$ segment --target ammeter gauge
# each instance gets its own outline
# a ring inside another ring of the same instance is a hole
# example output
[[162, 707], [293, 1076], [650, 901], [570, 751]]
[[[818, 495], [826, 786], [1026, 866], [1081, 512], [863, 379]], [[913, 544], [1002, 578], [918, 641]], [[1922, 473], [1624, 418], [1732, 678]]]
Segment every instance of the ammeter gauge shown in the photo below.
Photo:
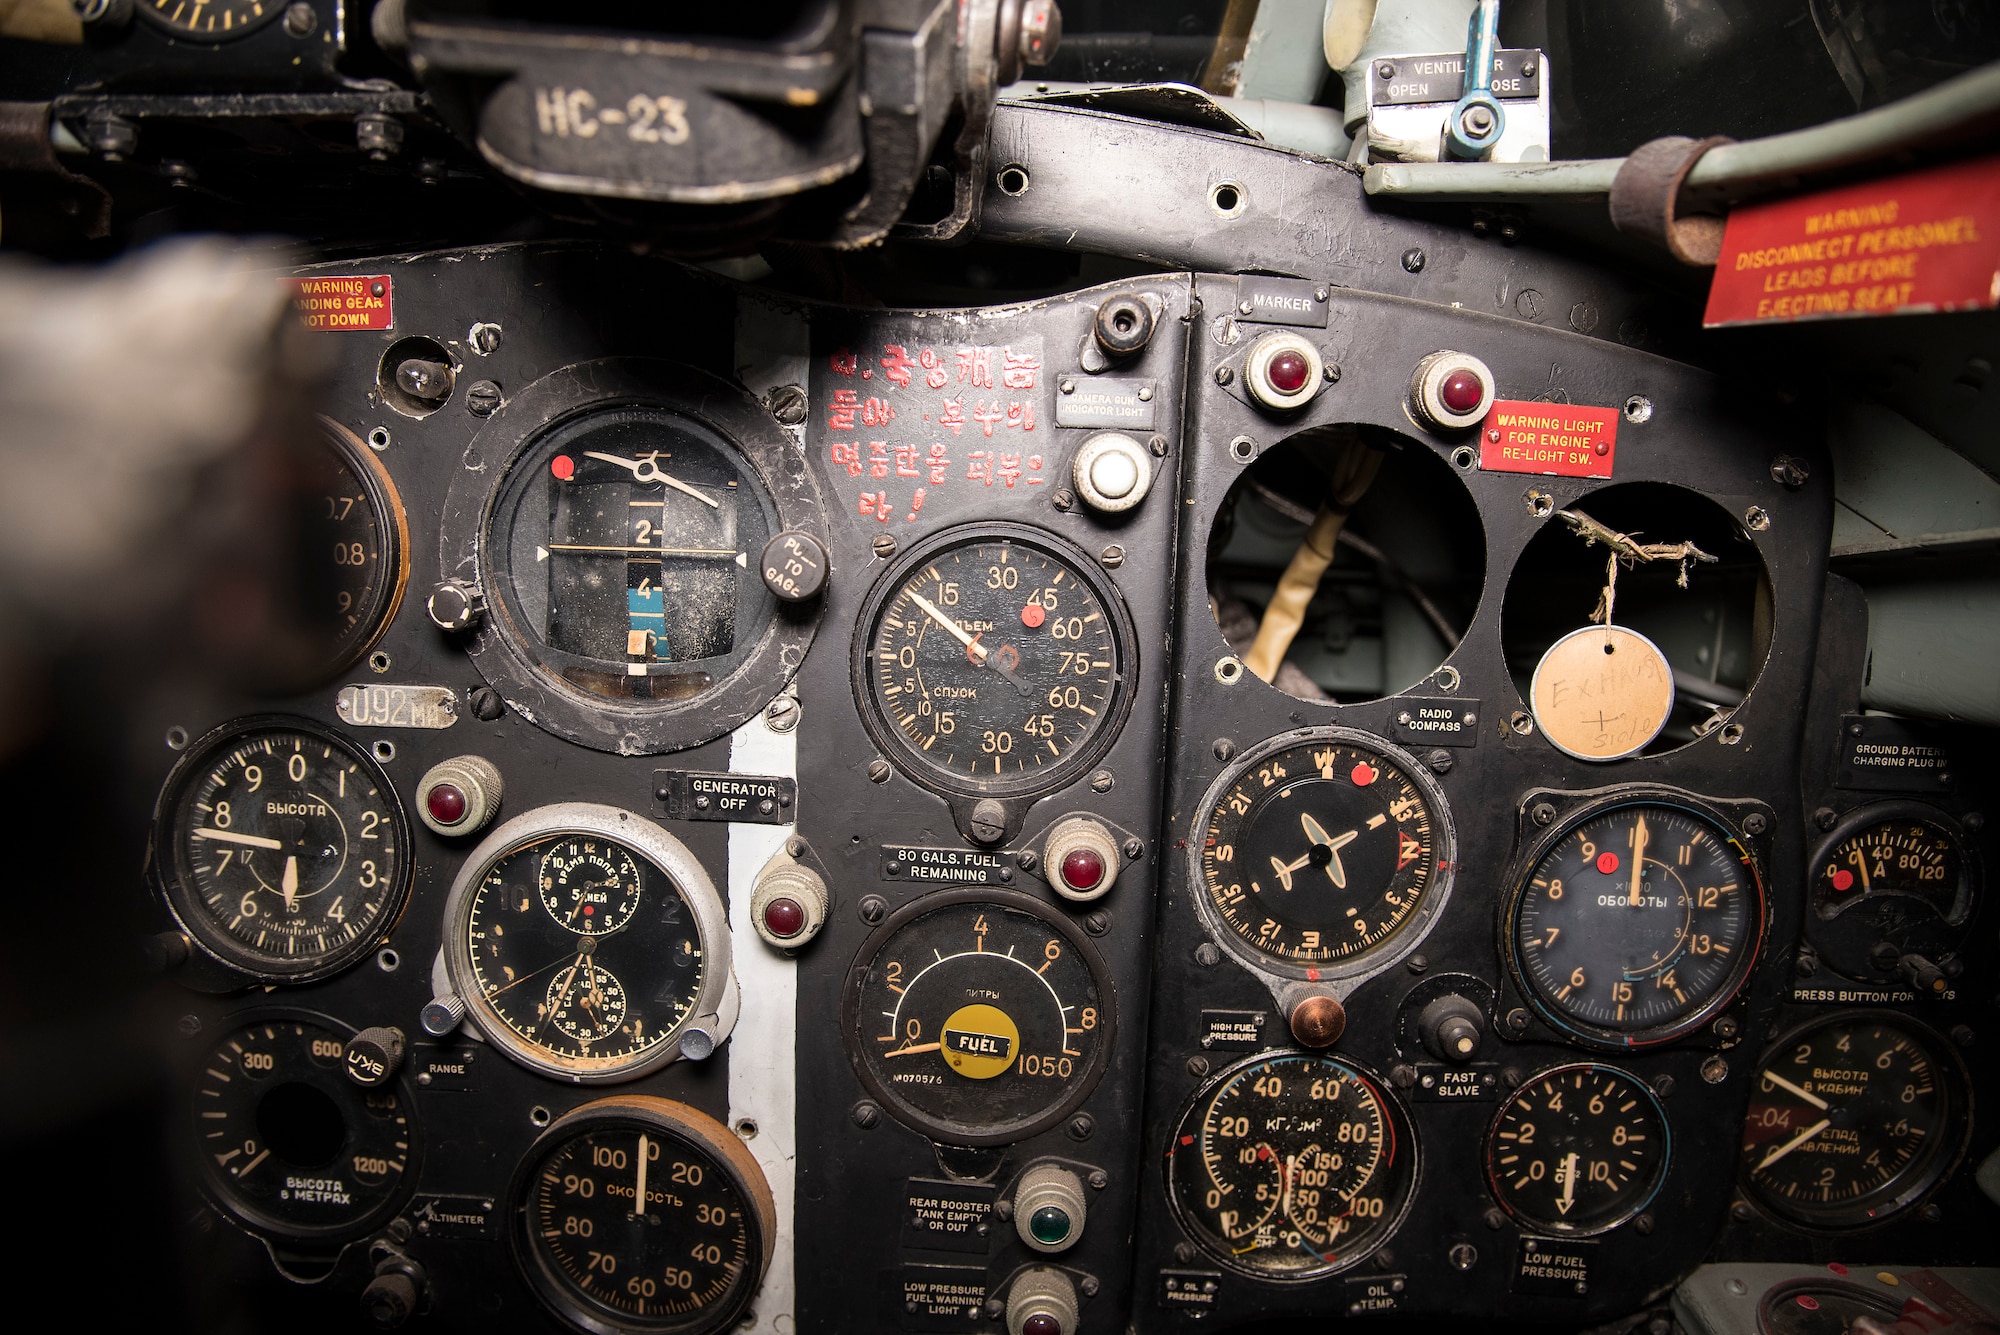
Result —
[[1371, 1076], [1343, 1059], [1323, 1055], [1285, 1054], [1248, 1059], [1227, 1069], [1200, 1092], [1177, 1126], [1166, 1156], [1168, 1195], [1176, 1216], [1190, 1237], [1217, 1261], [1234, 1270], [1266, 1280], [1311, 1280], [1348, 1269], [1377, 1249], [1401, 1224], [1417, 1177], [1416, 1150], [1408, 1116]]
[[1741, 1164], [1752, 1195], [1767, 1210], [1791, 1223], [1830, 1229], [1865, 1227], [1911, 1207], [1942, 1179], [1964, 1149], [1966, 1100], [1964, 1072], [1948, 1047], [1915, 1023], [1884, 1013], [1859, 1012], [1822, 1018], [1774, 1042], [1758, 1072], [1744, 1134]]
[[517, 1173], [512, 1206], [514, 1248], [537, 1296], [568, 1325], [593, 1335], [638, 1331], [698, 1335], [730, 1329], [754, 1295], [773, 1250], [777, 1224], [770, 1188], [753, 1158], [728, 1128], [692, 1107], [655, 1097], [625, 1096], [585, 1104], [562, 1117], [539, 1138]]
[[994, 524], [947, 531], [917, 546], [872, 592], [858, 625], [854, 670], [864, 721], [882, 750], [919, 782], [952, 792], [1013, 795], [1055, 788], [1091, 765], [1115, 739], [1126, 713], [1136, 667], [1130, 623], [1121, 599], [1086, 556], [1054, 537], [1023, 526]]
[[1412, 948], [1442, 907], [1452, 883], [1453, 832], [1444, 798], [1415, 760], [1378, 738], [1345, 729], [1317, 727], [1272, 738], [1249, 752], [1211, 786], [1187, 847], [1203, 894], [1197, 903], [1220, 940], [1268, 969], [1326, 977], [1355, 972], [1397, 951]]
[[536, 809], [500, 825], [468, 858], [447, 899], [444, 959], [452, 989], [470, 1019], [499, 1050], [533, 1070], [578, 1083], [631, 1079], [683, 1055], [705, 1059], [726, 1036], [738, 1010], [726, 916], [708, 875], [680, 841], [638, 815], [607, 806], [573, 802]]
[[901, 1121], [942, 1143], [982, 1147], [1016, 1141], [1056, 1123], [1088, 1096], [1109, 1061], [1115, 1029], [1114, 999], [1100, 959], [1081, 932], [1027, 895], [988, 889], [943, 891], [915, 901], [890, 916], [864, 946], [846, 981], [844, 1024], [853, 1064], [864, 1085]]
[[171, 912], [194, 941], [224, 963], [264, 982], [303, 982], [330, 975], [366, 954], [401, 912], [411, 873], [409, 821], [386, 776], [360, 746], [329, 727], [287, 716], [266, 716], [227, 723], [194, 743], [170, 773], [156, 807], [151, 858]]
[[1505, 1101], [1488, 1134], [1486, 1157], [1489, 1186], [1499, 1204], [1536, 1231], [1574, 1236], [1601, 1233], [1639, 1214], [1658, 1193], [1670, 1161], [1671, 1137], [1664, 1110], [1650, 1089], [1635, 1076], [1613, 1067], [1590, 1063], [1560, 1067], [1532, 1077]]
[[1941, 966], [1960, 946], [1978, 897], [1978, 866], [1954, 819], [1921, 802], [1876, 803], [1852, 812], [1830, 831], [1811, 861], [1807, 934], [1828, 966], [1846, 977], [1877, 984], [1905, 983], [1928, 995], [1947, 986]]
[[289, 1010], [238, 1023], [209, 1053], [196, 1076], [190, 1122], [204, 1184], [217, 1205], [255, 1234], [299, 1245], [343, 1242], [378, 1225], [393, 1212], [414, 1180], [419, 1140], [411, 1124], [407, 1091], [399, 1080], [367, 1089], [346, 1075], [346, 1045], [354, 1031], [327, 1017]]
[[1696, 1027], [1736, 996], [1754, 962], [1764, 926], [1763, 890], [1754, 859], [1742, 843], [1715, 819], [1686, 805], [1641, 801], [1594, 808], [1561, 828], [1543, 845], [1510, 904], [1507, 920], [1515, 971], [1546, 1019], [1573, 1034], [1623, 1048], [1669, 1040]]

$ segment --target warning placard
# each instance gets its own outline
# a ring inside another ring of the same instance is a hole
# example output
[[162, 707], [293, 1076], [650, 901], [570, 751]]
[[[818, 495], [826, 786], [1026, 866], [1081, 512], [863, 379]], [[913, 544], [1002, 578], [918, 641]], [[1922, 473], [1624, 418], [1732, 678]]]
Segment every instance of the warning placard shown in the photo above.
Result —
[[1986, 308], [2000, 305], [2000, 155], [1836, 190], [1733, 210], [1729, 217], [1705, 315], [1706, 326]]
[[1480, 464], [1481, 470], [1591, 478], [1612, 477], [1619, 412], [1615, 409], [1560, 403], [1497, 400], [1480, 428]]
[[386, 330], [393, 327], [393, 285], [389, 275], [369, 276], [318, 276], [281, 279], [293, 288], [293, 300], [308, 329], [323, 331], [358, 330]]

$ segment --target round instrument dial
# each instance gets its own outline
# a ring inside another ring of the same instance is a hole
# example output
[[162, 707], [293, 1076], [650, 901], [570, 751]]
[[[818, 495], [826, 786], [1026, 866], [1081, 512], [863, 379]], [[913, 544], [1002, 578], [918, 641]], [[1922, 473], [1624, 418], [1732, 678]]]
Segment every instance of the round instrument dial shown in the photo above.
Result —
[[1181, 1226], [1221, 1264], [1262, 1279], [1306, 1280], [1347, 1269], [1379, 1247], [1401, 1223], [1416, 1177], [1415, 1147], [1406, 1115], [1373, 1079], [1342, 1059], [1321, 1055], [1289, 1054], [1249, 1059], [1226, 1070], [1199, 1094], [1181, 1119], [1167, 1153], [1168, 1195]]
[[1088, 1095], [1109, 1060], [1115, 1024], [1113, 995], [1096, 952], [1068, 921], [1050, 917], [1035, 899], [1011, 892], [984, 889], [944, 891], [915, 901], [891, 916], [865, 944], [846, 981], [844, 1018], [851, 1058], [864, 1085], [905, 1124], [943, 1143], [978, 1146], [1016, 1141], [1056, 1123]]
[[856, 677], [870, 731], [913, 778], [952, 791], [1013, 794], [1055, 787], [1095, 761], [1115, 737], [1126, 710], [1132, 673], [1130, 627], [1121, 601], [1082, 555], [1052, 537], [1017, 525], [987, 525], [972, 532], [950, 531], [918, 547], [872, 594], [857, 647]]
[[220, 41], [242, 36], [259, 29], [283, 13], [287, 5], [279, 0], [139, 0], [138, 12], [144, 19], [176, 36], [205, 41]]
[[1934, 966], [1959, 948], [1976, 899], [1976, 867], [1953, 820], [1936, 809], [1920, 803], [1882, 803], [1856, 810], [1834, 827], [1815, 854], [1811, 872], [1811, 910], [1807, 932], [1826, 963], [1845, 976], [1878, 985], [1905, 979], [1904, 958], [1915, 954]]
[[776, 604], [756, 565], [773, 531], [774, 508], [734, 444], [702, 421], [664, 407], [601, 408], [547, 430], [516, 459], [491, 509], [487, 546], [504, 567], [497, 574], [503, 623], [544, 671], [587, 695], [631, 703], [684, 701], [702, 694], [738, 668], [759, 643]]
[[1763, 927], [1763, 892], [1754, 862], [1746, 848], [1715, 819], [1686, 807], [1660, 802], [1631, 802], [1593, 810], [1565, 827], [1544, 846], [1512, 904], [1508, 925], [1517, 971], [1544, 1017], [1572, 1033], [1625, 1047], [1667, 1040], [1697, 1026], [1738, 992], [1752, 965]]
[[399, 1080], [364, 1090], [345, 1074], [346, 1043], [354, 1031], [332, 1019], [286, 1011], [237, 1025], [209, 1053], [195, 1080], [191, 1126], [205, 1185], [219, 1205], [253, 1232], [295, 1242], [333, 1242], [364, 1233], [392, 1213], [414, 1176], [416, 1137], [410, 1122], [408, 1095]]
[[376, 455], [344, 428], [322, 418], [323, 434], [300, 463], [297, 573], [300, 599], [308, 616], [324, 637], [323, 661], [328, 672], [348, 664], [374, 643], [395, 613], [408, 580], [407, 520], [395, 486]]
[[1761, 1067], [1746, 1121], [1742, 1164], [1753, 1196], [1771, 1212], [1794, 1223], [1827, 1228], [1865, 1227], [1913, 1205], [1943, 1176], [1963, 1148], [1964, 1077], [1955, 1057], [1926, 1030], [1892, 1015], [1852, 1012], [1814, 1022], [1775, 1042]]
[[1639, 1214], [1657, 1194], [1669, 1163], [1670, 1135], [1664, 1111], [1647, 1085], [1626, 1072], [1600, 1064], [1576, 1064], [1535, 1075], [1505, 1102], [1488, 1134], [1486, 1173], [1495, 1198], [1514, 1216], [1541, 1232], [1576, 1235], [1599, 1234]]
[[614, 808], [578, 803], [542, 808], [503, 824], [468, 858], [447, 903], [446, 961], [453, 988], [474, 1024], [504, 1052], [531, 1068], [576, 1081], [626, 1080], [673, 1060], [693, 1030], [706, 1036], [696, 1056], [707, 1056], [734, 1015], [726, 917], [711, 882], [684, 845], [644, 818]]
[[301, 982], [329, 975], [365, 954], [400, 913], [411, 875], [408, 820], [386, 776], [358, 745], [338, 733], [302, 719], [267, 717], [230, 723], [197, 741], [174, 767], [156, 806], [153, 852], [168, 904], [188, 935], [224, 963], [268, 982]]
[[1201, 908], [1220, 938], [1262, 963], [1273, 962], [1292, 971], [1352, 972], [1394, 950], [1414, 947], [1449, 893], [1453, 840], [1444, 798], [1412, 759], [1379, 739], [1341, 729], [1312, 729], [1273, 739], [1252, 751], [1209, 790], [1190, 850], [1204, 895]]
[[557, 1121], [537, 1142], [522, 1165], [514, 1190], [514, 1243], [537, 1295], [570, 1326], [598, 1335], [616, 1332], [717, 1332], [733, 1325], [758, 1287], [775, 1239], [775, 1213], [768, 1185], [754, 1160], [727, 1128], [692, 1107], [653, 1097], [625, 1097], [584, 1104]]

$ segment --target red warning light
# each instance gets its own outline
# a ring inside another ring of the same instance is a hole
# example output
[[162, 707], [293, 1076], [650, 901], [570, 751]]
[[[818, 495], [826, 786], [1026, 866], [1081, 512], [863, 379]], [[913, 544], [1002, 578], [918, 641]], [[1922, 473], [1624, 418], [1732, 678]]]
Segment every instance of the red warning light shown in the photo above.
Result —
[[558, 455], [551, 460], [550, 469], [553, 476], [562, 481], [568, 481], [574, 476], [575, 468], [574, 460], [566, 455]]
[[1476, 372], [1468, 368], [1459, 368], [1450, 374], [1439, 389], [1439, 398], [1447, 409], [1456, 414], [1467, 414], [1476, 410], [1486, 395], [1484, 382]]
[[1356, 786], [1365, 787], [1373, 783], [1379, 775], [1379, 771], [1365, 762], [1355, 764], [1350, 775], [1352, 781]]
[[1831, 880], [1834, 889], [1839, 892], [1844, 892], [1850, 889], [1855, 883], [1855, 878], [1852, 872], [1841, 868], [1833, 873]]
[[1044, 623], [1046, 618], [1045, 610], [1041, 605], [1030, 604], [1023, 607], [1020, 614], [1021, 621], [1026, 628], [1034, 629], [1040, 628]]
[[1287, 396], [1296, 395], [1305, 388], [1310, 369], [1307, 359], [1298, 351], [1286, 350], [1280, 352], [1270, 360], [1266, 369], [1266, 375], [1273, 387], [1281, 394]]

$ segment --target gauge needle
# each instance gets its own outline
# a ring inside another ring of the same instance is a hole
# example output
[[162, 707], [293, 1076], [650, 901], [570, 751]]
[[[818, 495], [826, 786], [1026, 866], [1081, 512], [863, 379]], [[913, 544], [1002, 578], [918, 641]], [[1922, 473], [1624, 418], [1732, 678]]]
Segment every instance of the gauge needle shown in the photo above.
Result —
[[1849, 860], [1856, 868], [1860, 875], [1864, 894], [1870, 891], [1872, 887], [1866, 857], [1859, 848], [1850, 851]]
[[1573, 1206], [1579, 1154], [1571, 1151], [1563, 1160], [1559, 1173], [1563, 1180], [1563, 1194], [1557, 1202], [1559, 1213], [1566, 1215]]
[[566, 1006], [570, 995], [574, 988], [578, 969], [587, 966], [589, 955], [580, 953], [569, 969], [567, 979], [557, 1000], [547, 1013], [548, 1018], [552, 1018]]
[[910, 598], [929, 617], [965, 646], [969, 658], [994, 670], [1024, 693], [1028, 692], [1027, 686], [1018, 676], [999, 666], [990, 653], [977, 642], [980, 637], [968, 633], [928, 599], [911, 590]]
[[298, 871], [298, 861], [296, 855], [287, 856], [281, 879], [280, 889], [284, 899], [287, 912], [295, 912], [297, 907]]
[[1761, 1073], [1764, 1079], [1784, 1089], [1818, 1109], [1824, 1111], [1830, 1106], [1823, 1100], [1797, 1085], [1771, 1071], [1767, 1070]]
[[888, 1057], [895, 1057], [907, 1055], [913, 1055], [940, 1050], [941, 1044], [936, 1042], [926, 1044], [901, 1047], [883, 1054]]
[[713, 508], [719, 508], [719, 502], [658, 469], [656, 456], [633, 460], [610, 454], [593, 451], [585, 451], [584, 456], [618, 465], [632, 471], [636, 481], [643, 483], [657, 482], [682, 492]]
[[1323, 827], [1309, 814], [1301, 814], [1302, 827], [1313, 844], [1327, 847], [1332, 856], [1326, 868], [1328, 877], [1337, 888], [1345, 889], [1346, 884], [1344, 866], [1339, 857], [1339, 851], [1358, 838], [1359, 830], [1351, 830], [1337, 837], [1329, 836]]
[[1649, 832], [1644, 817], [1640, 815], [1636, 822], [1633, 834], [1632, 867], [1630, 876], [1628, 904], [1638, 906], [1641, 902], [1641, 885], [1644, 855], [1649, 839]]
[[635, 1196], [635, 1213], [643, 1217], [647, 1212], [647, 1184], [648, 1162], [650, 1144], [648, 1136], [642, 1132], [639, 1137], [637, 1156], [638, 1160]]
[[1830, 1126], [1830, 1119], [1822, 1119], [1768, 1154], [1757, 1166], [1756, 1171], [1761, 1171], [1787, 1155]]
[[238, 844], [258, 848], [278, 850], [284, 847], [280, 840], [258, 836], [202, 827], [192, 830], [192, 837], [207, 840]]

